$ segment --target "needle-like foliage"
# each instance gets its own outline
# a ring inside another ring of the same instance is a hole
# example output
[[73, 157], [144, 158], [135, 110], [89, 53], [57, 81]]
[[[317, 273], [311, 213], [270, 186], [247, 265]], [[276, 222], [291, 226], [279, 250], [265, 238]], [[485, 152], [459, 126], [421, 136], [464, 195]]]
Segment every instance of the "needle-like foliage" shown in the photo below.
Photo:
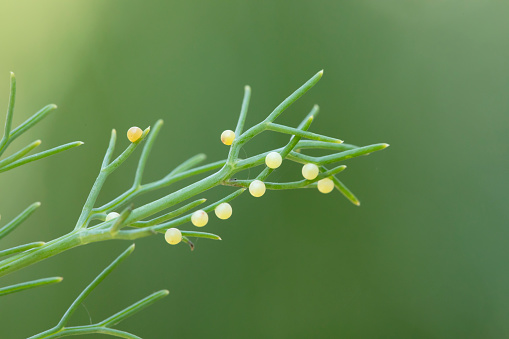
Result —
[[[336, 176], [347, 167], [339, 163], [345, 160], [372, 153], [386, 148], [388, 144], [383, 143], [359, 147], [344, 143], [340, 139], [310, 132], [309, 128], [320, 110], [316, 104], [297, 127], [286, 126], [274, 122], [284, 111], [318, 82], [324, 73], [320, 71], [288, 97], [263, 120], [248, 129], [244, 130], [252, 89], [246, 85], [237, 126], [234, 132], [235, 136], [225, 159], [200, 166], [207, 157], [203, 154], [195, 155], [176, 167], [160, 179], [152, 182], [143, 183], [143, 174], [156, 139], [163, 125], [163, 121], [159, 120], [151, 127], [146, 128], [138, 139], [134, 140], [116, 157], [117, 131], [112, 130], [108, 146], [95, 181], [74, 227], [69, 233], [52, 241], [31, 243], [0, 251], [0, 277], [11, 273], [72, 248], [90, 243], [116, 239], [133, 241], [139, 238], [155, 235], [189, 223], [193, 214], [198, 208], [208, 213], [213, 211], [220, 203], [230, 202], [245, 192], [254, 180], [263, 182], [266, 189], [273, 190], [316, 188], [318, 180], [330, 178], [339, 192], [355, 205], [360, 205], [359, 200]], [[139, 338], [131, 334], [110, 328], [140, 309], [165, 296], [167, 291], [157, 292], [98, 324], [74, 327], [66, 327], [67, 322], [75, 309], [92, 290], [124, 259], [131, 253], [134, 247], [130, 247], [95, 279], [75, 301], [55, 327], [31, 338], [54, 338], [78, 334], [101, 333], [124, 338]], [[97, 206], [96, 202], [108, 177], [128, 159], [144, 143], [131, 187], [104, 205]], [[318, 166], [319, 172], [315, 179], [284, 182], [266, 181], [274, 169], [265, 166], [265, 157], [272, 152], [278, 152], [283, 160]], [[16, 88], [15, 78], [11, 75], [11, 92], [6, 121], [4, 136], [0, 141], [0, 156], [11, 141], [43, 118], [57, 106], [48, 105], [15, 129], [11, 130]], [[81, 142], [67, 144], [30, 156], [25, 155], [39, 145], [41, 141], [35, 141], [19, 151], [4, 159], [0, 159], [0, 173], [30, 162], [78, 146]], [[269, 148], [266, 152], [243, 159], [239, 155], [244, 145], [265, 131], [287, 134], [290, 138], [287, 144], [281, 147]], [[141, 195], [164, 188], [183, 180], [198, 177], [193, 183], [148, 203], [138, 205], [137, 200]], [[12, 231], [34, 211], [40, 204], [36, 202], [0, 229], [0, 239]], [[218, 186], [230, 186], [238, 188], [217, 201], [206, 204], [206, 200], [201, 196], [204, 192]], [[55, 282], [61, 278], [48, 278], [7, 287], [0, 289], [0, 295]], [[217, 235], [204, 232], [181, 230], [182, 241], [194, 249], [190, 238], [222, 239]], [[262, 168], [253, 180], [238, 180], [234, 177], [238, 172], [252, 170], [257, 167]], [[309, 149], [319, 149], [331, 151], [329, 155], [314, 157], [301, 152]], [[111, 212], [119, 212], [115, 218], [105, 218]]]
[[124, 260], [134, 251], [134, 245], [132, 245], [118, 257], [95, 278], [81, 293], [69, 307], [55, 327], [29, 338], [29, 339], [52, 338], [56, 338], [74, 335], [82, 335], [98, 333], [111, 335], [123, 338], [139, 338], [139, 337], [127, 332], [122, 331], [111, 328], [122, 321], [169, 294], [168, 290], [161, 290], [150, 295], [129, 306], [115, 314], [100, 322], [95, 324], [80, 326], [66, 327], [72, 315], [90, 293]]

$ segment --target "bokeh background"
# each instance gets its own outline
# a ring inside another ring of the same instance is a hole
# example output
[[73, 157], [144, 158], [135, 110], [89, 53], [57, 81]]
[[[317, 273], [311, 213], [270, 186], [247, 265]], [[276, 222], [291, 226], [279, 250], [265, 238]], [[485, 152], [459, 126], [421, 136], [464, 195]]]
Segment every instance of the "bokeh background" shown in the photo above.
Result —
[[[225, 157], [228, 149], [218, 141], [222, 130], [235, 127], [245, 83], [253, 88], [248, 124], [257, 123], [297, 87], [322, 68], [326, 70], [322, 81], [282, 116], [280, 122], [296, 125], [316, 102], [322, 110], [311, 130], [361, 145], [386, 141], [392, 145], [385, 151], [345, 162], [350, 167], [339, 176], [361, 198], [361, 207], [354, 206], [337, 192], [324, 196], [313, 190], [270, 192], [260, 200], [244, 195], [233, 202], [233, 218], [219, 222], [214, 216], [204, 230], [221, 234], [223, 242], [199, 240], [193, 253], [184, 245], [168, 246], [161, 236], [138, 240], [136, 252], [90, 296], [71, 321], [75, 325], [96, 322], [157, 289], [169, 288], [170, 296], [117, 327], [150, 338], [509, 338], [508, 206], [509, 44], [509, 2], [468, 0], [386, 1], [103, 1], [2, 1], [0, 3], [0, 106], [7, 107], [9, 70], [18, 74], [18, 95], [15, 123], [19, 123], [45, 104], [56, 103], [60, 109], [13, 146], [12, 150], [40, 137], [45, 148], [78, 139], [86, 143], [83, 147], [0, 175], [0, 211], [4, 223], [34, 201], [42, 201], [42, 208], [0, 246], [5, 247], [28, 241], [50, 240], [71, 230], [97, 173], [112, 127], [122, 135], [132, 125], [146, 127], [161, 118], [166, 121], [146, 170], [146, 181], [158, 179], [192, 154], [205, 152], [211, 162]], [[25, 338], [53, 326], [79, 291], [130, 243], [120, 241], [91, 244], [68, 252], [4, 278], [1, 285], [60, 274], [65, 280], [59, 284], [4, 297], [0, 302], [0, 338]], [[105, 202], [130, 186], [136, 161], [132, 160], [111, 177], [99, 202]], [[246, 149], [247, 156], [285, 144], [288, 138], [268, 132]], [[298, 167], [289, 166], [271, 178], [281, 180], [298, 178]], [[205, 193], [208, 199], [219, 198], [230, 190], [220, 189]], [[138, 204], [168, 193], [170, 189], [139, 200]]]

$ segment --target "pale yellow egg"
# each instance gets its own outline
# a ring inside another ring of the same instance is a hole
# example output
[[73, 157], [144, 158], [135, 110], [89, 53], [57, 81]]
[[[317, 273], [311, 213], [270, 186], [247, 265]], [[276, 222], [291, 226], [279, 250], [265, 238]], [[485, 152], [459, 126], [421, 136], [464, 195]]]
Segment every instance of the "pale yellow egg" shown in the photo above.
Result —
[[249, 191], [251, 195], [255, 197], [259, 197], [263, 196], [266, 190], [265, 184], [262, 181], [258, 180], [253, 180], [249, 186]]
[[169, 228], [165, 233], [165, 239], [169, 244], [174, 245], [175, 245], [181, 242], [182, 240], [182, 234], [180, 230], [176, 228]]
[[318, 181], [317, 186], [318, 190], [322, 193], [326, 194], [331, 192], [334, 188], [334, 182], [329, 178], [325, 178], [323, 179]]
[[206, 225], [208, 222], [208, 215], [205, 211], [201, 210], [197, 210], [199, 211], [194, 212], [191, 217], [191, 221], [193, 224], [194, 225], [198, 227], [202, 227]]
[[232, 144], [235, 138], [235, 134], [233, 131], [229, 130], [225, 130], [221, 135], [221, 140], [223, 144], [228, 145], [228, 146]]
[[318, 176], [319, 172], [318, 166], [314, 164], [309, 163], [305, 165], [304, 165], [302, 169], [302, 174], [304, 178], [308, 180], [312, 180], [316, 178]]

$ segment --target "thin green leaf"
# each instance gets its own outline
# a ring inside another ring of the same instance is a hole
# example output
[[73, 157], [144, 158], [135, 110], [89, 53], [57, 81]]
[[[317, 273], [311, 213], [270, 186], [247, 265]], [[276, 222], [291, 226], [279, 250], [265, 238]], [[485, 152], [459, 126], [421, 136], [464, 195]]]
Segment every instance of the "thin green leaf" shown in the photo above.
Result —
[[37, 140], [26, 146], [19, 151], [4, 159], [0, 161], [0, 168], [9, 164], [21, 158], [32, 150], [39, 146], [41, 144], [41, 140]]
[[187, 231], [181, 231], [182, 235], [186, 237], [203, 238], [215, 240], [222, 240], [221, 237], [215, 234], [203, 232]]
[[317, 83], [321, 78], [323, 74], [323, 70], [318, 72], [303, 85], [295, 91], [280, 104], [276, 107], [272, 113], [263, 121], [267, 122], [272, 122], [286, 109], [303, 95]]
[[101, 322], [97, 325], [107, 327], [111, 327], [116, 325], [122, 321], [138, 312], [154, 303], [159, 300], [165, 297], [169, 294], [169, 290], [162, 290], [152, 294], [137, 302], [115, 314]]
[[152, 148], [158, 134], [163, 124], [163, 120], [159, 119], [155, 124], [154, 127], [151, 131], [143, 148], [142, 153], [139, 160], [138, 165], [135, 176], [133, 187], [136, 187], [140, 185], [147, 160]]
[[111, 161], [115, 147], [116, 144], [117, 134], [115, 129], [112, 129], [109, 142], [102, 164], [101, 169], [105, 169]]
[[358, 198], [340, 181], [335, 177], [331, 177], [331, 178], [334, 183], [336, 188], [350, 201], [357, 206], [360, 206], [360, 202]]
[[15, 103], [16, 91], [16, 80], [15, 76], [13, 72], [11, 72], [10, 77], [10, 91], [9, 102], [6, 117], [4, 132], [2, 139], [0, 141], [0, 156], [4, 151], [9, 142], [11, 130]]
[[337, 143], [339, 144], [344, 142], [339, 139], [333, 138], [318, 134], [310, 132], [304, 131], [303, 130], [290, 127], [273, 123], [269, 123], [267, 126], [267, 129], [273, 131], [281, 133], [293, 135], [313, 140], [321, 141], [326, 142]]
[[46, 278], [30, 281], [9, 286], [1, 288], [0, 289], [0, 296], [2, 296], [13, 293], [45, 285], [57, 283], [61, 282], [64, 279], [61, 277], [53, 277], [49, 278]]
[[202, 153], [200, 153], [188, 159], [181, 164], [179, 165], [166, 176], [169, 177], [174, 176], [194, 167], [205, 160], [206, 159], [206, 155]]
[[0, 251], [0, 257], [2, 257], [21, 252], [23, 252], [30, 249], [39, 247], [43, 246], [46, 242], [32, 242], [34, 243], [30, 243], [21, 245], [7, 249]]
[[26, 209], [6, 225], [0, 229], [0, 239], [4, 238], [6, 236], [11, 232], [30, 216], [41, 204], [40, 202], [36, 202], [32, 204]]
[[295, 148], [295, 150], [307, 149], [322, 149], [329, 150], [344, 151], [358, 148], [358, 146], [353, 145], [344, 143], [340, 144], [336, 143], [327, 142], [312, 140], [303, 140], [299, 141]]
[[21, 159], [11, 163], [1, 168], [0, 167], [0, 172], [4, 172], [25, 164], [59, 153], [75, 147], [78, 147], [84, 143], [80, 141], [77, 141], [59, 146], [46, 151], [41, 152]]
[[49, 104], [37, 112], [29, 118], [26, 121], [16, 128], [10, 133], [9, 142], [11, 142], [36, 124], [43, 119], [50, 113], [58, 107], [53, 104]]
[[247, 84], [244, 88], [244, 95], [240, 112], [239, 117], [236, 128], [234, 132], [236, 136], [240, 136], [242, 133], [246, 118], [250, 100], [251, 92], [251, 88]]

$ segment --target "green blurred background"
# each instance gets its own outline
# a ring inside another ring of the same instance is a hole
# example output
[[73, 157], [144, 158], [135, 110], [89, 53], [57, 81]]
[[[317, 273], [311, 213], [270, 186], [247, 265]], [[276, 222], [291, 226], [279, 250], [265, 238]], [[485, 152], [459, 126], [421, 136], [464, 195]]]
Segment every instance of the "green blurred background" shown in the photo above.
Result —
[[[200, 240], [194, 253], [183, 245], [171, 247], [159, 236], [136, 241], [137, 251], [88, 298], [71, 323], [75, 325], [96, 322], [156, 290], [168, 287], [171, 295], [118, 327], [148, 338], [509, 338], [508, 208], [509, 44], [509, 2], [469, 0], [385, 1], [47, 1], [2, 1], [0, 5], [0, 106], [7, 106], [9, 70], [17, 73], [18, 97], [15, 119], [16, 125], [44, 105], [55, 102], [60, 108], [14, 146], [15, 150], [35, 138], [43, 138], [43, 148], [75, 140], [85, 141], [85, 146], [0, 176], [1, 212], [4, 222], [35, 201], [42, 201], [43, 207], [3, 243], [2, 247], [58, 237], [72, 229], [97, 173], [112, 127], [123, 133], [132, 125], [146, 127], [162, 117], [166, 122], [149, 162], [145, 180], [156, 180], [191, 155], [204, 151], [211, 162], [226, 157], [227, 149], [218, 140], [222, 130], [235, 127], [245, 83], [253, 88], [248, 124], [259, 122], [284, 98], [320, 69], [326, 69], [321, 82], [282, 116], [280, 122], [296, 125], [316, 102], [322, 111], [311, 130], [361, 145], [384, 142], [392, 144], [388, 150], [346, 162], [349, 168], [339, 176], [361, 198], [361, 207], [353, 206], [336, 191], [327, 196], [311, 190], [269, 193], [262, 200], [243, 195], [233, 203], [234, 217], [221, 223], [214, 216], [205, 230], [221, 234], [223, 242]], [[53, 326], [76, 295], [104, 267], [129, 244], [125, 242], [105, 242], [77, 248], [3, 279], [2, 285], [47, 276], [64, 275], [63, 283], [4, 297], [0, 303], [0, 338], [25, 338]], [[107, 183], [101, 203], [117, 195], [132, 183], [134, 158]], [[268, 132], [246, 149], [246, 155], [281, 146], [288, 138]], [[274, 173], [273, 180], [298, 178], [298, 168], [289, 166], [285, 174]], [[224, 195], [229, 189], [218, 189], [205, 195], [212, 199]], [[169, 189], [137, 202], [167, 194]]]

